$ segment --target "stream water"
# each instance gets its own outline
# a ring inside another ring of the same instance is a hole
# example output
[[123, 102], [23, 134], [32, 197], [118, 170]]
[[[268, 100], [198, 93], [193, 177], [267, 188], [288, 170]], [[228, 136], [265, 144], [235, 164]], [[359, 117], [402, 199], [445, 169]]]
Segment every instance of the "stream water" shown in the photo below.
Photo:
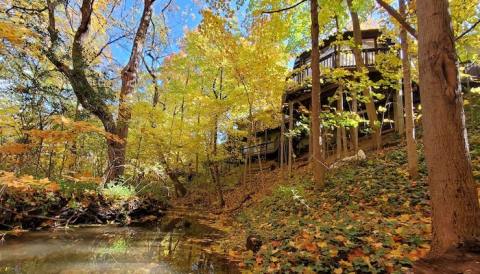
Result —
[[164, 220], [161, 225], [154, 227], [120, 227], [111, 225], [81, 227], [51, 231], [27, 232], [16, 238], [9, 238], [0, 244], [0, 273], [6, 273], [239, 273], [234, 264], [230, 263], [222, 257], [205, 252], [205, 248], [213, 241], [222, 236], [222, 232], [211, 227], [200, 223], [177, 218]]

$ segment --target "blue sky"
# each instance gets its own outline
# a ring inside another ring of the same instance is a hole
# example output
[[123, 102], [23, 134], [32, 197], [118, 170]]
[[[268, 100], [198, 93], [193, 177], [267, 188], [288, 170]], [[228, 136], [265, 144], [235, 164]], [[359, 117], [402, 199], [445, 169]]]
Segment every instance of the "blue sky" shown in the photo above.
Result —
[[[200, 12], [204, 5], [203, 0], [173, 0], [165, 14], [167, 26], [170, 30], [169, 37], [170, 46], [166, 50], [168, 54], [179, 50], [179, 43], [185, 32], [185, 31], [193, 29], [201, 22], [202, 18]], [[118, 43], [112, 46], [112, 53], [115, 59], [121, 63], [125, 64], [129, 56], [131, 44], [131, 39], [124, 39], [123, 43]], [[143, 1], [139, 0], [125, 0], [124, 4], [118, 12], [120, 17], [123, 12], [128, 13], [132, 8], [137, 7], [140, 12], [143, 7]], [[154, 5], [154, 15], [160, 15], [162, 9], [168, 2], [168, 0], [157, 0]], [[136, 14], [136, 18], [128, 18], [138, 25], [140, 14]], [[111, 37], [115, 37], [113, 33]]]

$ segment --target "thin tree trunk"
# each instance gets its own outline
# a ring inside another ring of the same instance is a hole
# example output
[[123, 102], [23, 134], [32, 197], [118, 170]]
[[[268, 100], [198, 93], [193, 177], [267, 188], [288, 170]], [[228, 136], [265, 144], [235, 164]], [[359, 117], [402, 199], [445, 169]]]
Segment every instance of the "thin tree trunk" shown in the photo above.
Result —
[[116, 176], [120, 176], [124, 174], [128, 132], [131, 115], [131, 99], [137, 79], [140, 60], [149, 25], [151, 20], [153, 9], [153, 4], [155, 0], [144, 0], [144, 6], [142, 15], [134, 40], [130, 55], [130, 59], [126, 66], [122, 70], [121, 75], [122, 83], [120, 93], [118, 112], [118, 116], [116, 124], [116, 130], [117, 134], [123, 141], [117, 144], [116, 155], [116, 164], [112, 173]]
[[285, 116], [283, 111], [283, 107], [285, 103], [285, 96], [282, 97], [281, 117], [281, 123], [280, 142], [280, 166], [282, 174], [282, 178], [284, 178], [284, 173], [285, 155], [285, 120], [284, 122]]
[[[412, 89], [411, 72], [408, 39], [406, 30], [402, 27], [400, 30], [400, 34], [402, 55], [403, 77], [403, 83], [405, 103], [406, 127], [406, 140], [407, 144], [408, 166], [409, 174], [412, 179], [416, 179], [418, 176], [418, 155], [416, 149], [415, 131], [413, 98]], [[399, 0], [400, 13], [405, 19], [406, 13], [405, 0]]]
[[405, 129], [404, 114], [403, 99], [404, 95], [402, 89], [398, 89], [397, 91], [396, 89], [395, 100], [394, 114], [395, 124], [395, 130], [399, 135], [403, 137], [404, 135]]
[[220, 207], [224, 207], [225, 203], [223, 195], [223, 191], [221, 182], [219, 174], [218, 159], [216, 159], [217, 155], [218, 147], [217, 149], [218, 135], [218, 118], [215, 114], [214, 121], [214, 128], [212, 133], [213, 137], [212, 144], [212, 150], [213, 160], [210, 161], [210, 168], [213, 182], [215, 185], [218, 196], [218, 200], [219, 204]]
[[432, 224], [433, 232], [431, 256], [439, 256], [452, 248], [456, 248], [462, 243], [469, 245], [477, 243], [480, 238], [480, 213], [479, 202], [475, 183], [473, 178], [466, 130], [462, 95], [459, 77], [457, 56], [455, 48], [453, 31], [449, 11], [448, 0], [423, 0], [417, 2], [419, 61], [419, 73], [421, 97], [422, 101], [425, 154], [428, 170], [428, 180], [432, 209]]
[[321, 104], [320, 99], [320, 69], [319, 60], [320, 56], [319, 49], [319, 34], [318, 11], [318, 4], [317, 0], [311, 0], [310, 3], [311, 13], [310, 11], [311, 19], [311, 42], [312, 46], [311, 55], [312, 81], [311, 102], [312, 102], [311, 121], [311, 132], [313, 140], [313, 148], [311, 160], [315, 183], [318, 188], [323, 188], [325, 176], [325, 168], [323, 164], [322, 147], [320, 120], [320, 108]]
[[55, 148], [51, 148], [49, 154], [49, 161], [47, 171], [47, 178], [52, 179], [52, 176], [54, 167], [54, 163], [53, 159], [55, 154], [54, 149]]
[[[353, 54], [355, 59], [356, 68], [359, 73], [369, 72], [365, 65], [362, 55], [362, 37], [359, 18], [357, 12], [354, 11], [352, 5], [352, 0], [347, 0], [348, 5], [352, 21], [354, 41], [355, 45], [352, 49]], [[381, 149], [381, 131], [378, 124], [378, 119], [373, 99], [370, 93], [370, 88], [362, 89], [362, 95], [368, 100], [365, 103], [367, 113], [370, 127], [373, 131], [373, 137], [376, 149]]]
[[[340, 125], [337, 129], [336, 134], [336, 155], [337, 159], [340, 159], [344, 153], [343, 148], [344, 148], [343, 141], [344, 140], [343, 136], [345, 132], [345, 130], [344, 126]], [[338, 96], [337, 103], [337, 113], [343, 113], [343, 86], [341, 82], [337, 90], [338, 94], [336, 95]]]
[[[346, 143], [345, 128], [342, 124], [337, 129], [336, 143], [337, 153], [336, 158], [339, 159], [347, 152], [345, 148]], [[339, 80], [337, 91], [337, 97], [338, 95], [337, 104], [337, 113], [343, 113], [344, 109], [343, 107], [344, 103], [343, 98], [343, 81]], [[341, 50], [340, 46], [335, 46], [335, 68], [340, 68], [340, 50]], [[338, 37], [341, 33], [340, 27], [339, 25], [338, 16], [335, 16], [336, 32]]]
[[292, 134], [293, 128], [293, 107], [294, 105], [292, 101], [290, 101], [289, 104], [289, 128], [288, 147], [288, 172], [288, 177], [291, 177], [292, 173], [293, 150], [293, 138]]
[[[358, 125], [357, 127], [353, 127], [351, 130], [351, 138], [353, 150], [356, 156], [359, 150], [359, 142]], [[354, 113], [358, 113], [358, 103], [357, 99], [356, 94], [352, 94], [352, 112]]]
[[[197, 151], [195, 154], [195, 173], [198, 174], [199, 172], [199, 154]], [[200, 124], [200, 113], [197, 113], [197, 126], [201, 125]]]

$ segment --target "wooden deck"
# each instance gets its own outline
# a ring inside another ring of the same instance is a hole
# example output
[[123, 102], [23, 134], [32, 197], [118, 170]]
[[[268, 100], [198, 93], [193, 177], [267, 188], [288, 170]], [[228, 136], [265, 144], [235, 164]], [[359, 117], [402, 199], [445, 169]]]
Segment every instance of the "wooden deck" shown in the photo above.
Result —
[[[323, 68], [337, 68], [355, 69], [356, 65], [354, 56], [352, 50], [335, 50], [330, 53], [320, 58], [320, 66]], [[381, 48], [376, 48], [362, 49], [362, 56], [364, 63], [368, 68], [373, 69], [378, 56], [376, 55], [385, 53], [390, 49], [387, 47], [383, 47]], [[304, 69], [291, 75], [291, 79], [293, 79], [298, 83], [302, 83], [309, 77], [311, 77], [311, 69], [309, 65], [305, 65]], [[337, 66], [337, 60], [339, 65], [338, 67]]]

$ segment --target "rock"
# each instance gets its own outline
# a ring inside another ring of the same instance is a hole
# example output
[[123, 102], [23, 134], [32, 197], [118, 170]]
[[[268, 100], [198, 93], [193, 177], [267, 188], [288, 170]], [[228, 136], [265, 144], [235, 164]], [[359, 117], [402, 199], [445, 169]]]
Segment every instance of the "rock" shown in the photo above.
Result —
[[357, 160], [364, 160], [366, 159], [366, 155], [364, 151], [360, 149], [357, 154], [356, 157], [357, 155]]
[[246, 242], [246, 246], [247, 250], [251, 250], [252, 251], [255, 253], [259, 251], [262, 244], [262, 241], [258, 235], [249, 235], [247, 238]]

